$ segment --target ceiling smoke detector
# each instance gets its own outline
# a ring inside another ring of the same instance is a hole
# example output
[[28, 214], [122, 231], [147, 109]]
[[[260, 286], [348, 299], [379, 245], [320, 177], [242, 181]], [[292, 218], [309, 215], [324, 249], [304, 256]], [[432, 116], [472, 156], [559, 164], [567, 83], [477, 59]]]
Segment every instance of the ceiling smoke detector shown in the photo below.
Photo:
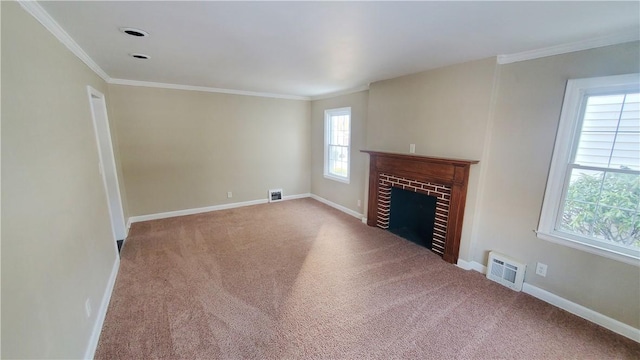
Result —
[[146, 37], [150, 34], [145, 31], [140, 29], [125, 27], [123, 27], [119, 30], [126, 34], [136, 37]]
[[145, 60], [150, 59], [150, 56], [146, 55], [147, 54], [135, 53], [131, 53], [130, 56], [137, 59], [141, 59]]

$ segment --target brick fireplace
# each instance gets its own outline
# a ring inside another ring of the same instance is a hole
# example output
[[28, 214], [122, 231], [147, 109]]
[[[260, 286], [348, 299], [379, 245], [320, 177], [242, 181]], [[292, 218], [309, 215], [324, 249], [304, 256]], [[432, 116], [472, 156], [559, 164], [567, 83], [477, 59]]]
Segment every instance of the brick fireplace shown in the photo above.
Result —
[[370, 155], [370, 166], [368, 212], [367, 224], [385, 229], [389, 228], [389, 218], [391, 207], [391, 187], [397, 187], [403, 189], [422, 193], [436, 198], [436, 210], [431, 250], [441, 255], [445, 261], [456, 264], [458, 257], [470, 166], [479, 162], [477, 161], [428, 157], [424, 156], [370, 151], [362, 151]]

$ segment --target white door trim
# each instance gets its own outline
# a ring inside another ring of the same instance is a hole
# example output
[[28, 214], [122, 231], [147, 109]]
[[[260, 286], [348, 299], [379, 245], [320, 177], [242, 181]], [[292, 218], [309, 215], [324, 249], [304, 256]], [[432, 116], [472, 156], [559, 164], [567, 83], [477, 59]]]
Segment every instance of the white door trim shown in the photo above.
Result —
[[124, 240], [126, 236], [126, 228], [120, 191], [119, 187], [113, 146], [108, 119], [105, 97], [103, 94], [90, 86], [87, 86], [90, 106], [100, 163], [99, 164], [99, 170], [103, 179], [103, 183], [105, 190], [112, 228], [114, 240], [114, 245], [116, 240]]

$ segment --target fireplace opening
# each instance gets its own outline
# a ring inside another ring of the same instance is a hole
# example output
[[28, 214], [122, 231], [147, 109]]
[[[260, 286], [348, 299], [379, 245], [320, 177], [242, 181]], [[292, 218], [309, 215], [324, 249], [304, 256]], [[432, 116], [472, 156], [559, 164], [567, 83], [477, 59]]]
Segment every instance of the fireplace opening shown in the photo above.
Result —
[[424, 247], [432, 249], [433, 234], [436, 210], [436, 204], [437, 198], [432, 196], [417, 192], [405, 190], [397, 187], [391, 187], [390, 213], [388, 230], [397, 235]]

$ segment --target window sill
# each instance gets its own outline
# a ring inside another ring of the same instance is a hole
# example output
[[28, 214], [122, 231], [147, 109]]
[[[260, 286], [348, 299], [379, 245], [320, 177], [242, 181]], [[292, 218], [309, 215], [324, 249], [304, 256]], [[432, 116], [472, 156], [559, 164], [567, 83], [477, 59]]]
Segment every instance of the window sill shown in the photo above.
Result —
[[350, 183], [350, 179], [346, 178], [342, 178], [325, 174], [324, 173], [324, 178], [331, 180], [332, 180], [343, 183], [348, 184]]
[[539, 231], [535, 231], [538, 238], [558, 244], [566, 246], [593, 254], [601, 256], [628, 264], [640, 267], [640, 257], [635, 256], [619, 252], [609, 249], [585, 243], [569, 238], [560, 236], [555, 234], [551, 234]]

